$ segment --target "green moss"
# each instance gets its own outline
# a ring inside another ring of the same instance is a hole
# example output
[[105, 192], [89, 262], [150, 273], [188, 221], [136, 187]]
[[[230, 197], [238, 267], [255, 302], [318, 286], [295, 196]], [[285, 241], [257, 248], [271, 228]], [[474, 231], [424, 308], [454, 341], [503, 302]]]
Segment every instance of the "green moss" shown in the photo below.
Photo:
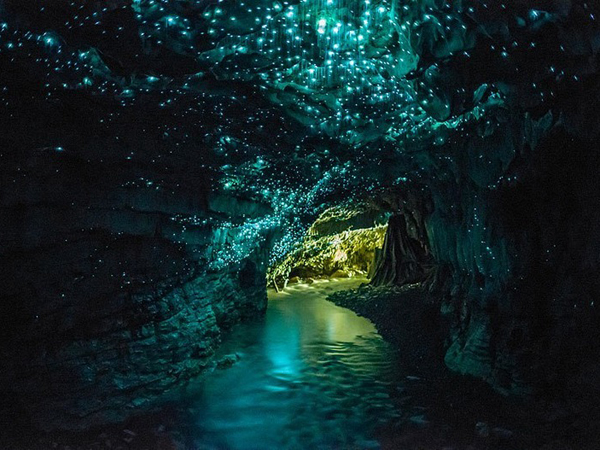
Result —
[[268, 275], [269, 286], [276, 283], [278, 287], [284, 286], [289, 280], [330, 277], [348, 277], [367, 274], [374, 259], [376, 249], [382, 248], [387, 225], [378, 225], [373, 227], [354, 230], [346, 230], [335, 234], [318, 237], [312, 228], [299, 246], [293, 251], [281, 262], [270, 268]]

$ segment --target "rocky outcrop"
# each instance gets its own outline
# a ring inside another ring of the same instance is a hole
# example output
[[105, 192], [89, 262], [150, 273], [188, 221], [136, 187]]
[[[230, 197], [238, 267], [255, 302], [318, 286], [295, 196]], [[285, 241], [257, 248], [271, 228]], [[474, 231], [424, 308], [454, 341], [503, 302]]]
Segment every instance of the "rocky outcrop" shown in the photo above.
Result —
[[[593, 174], [600, 167], [594, 145], [574, 136], [560, 124], [553, 125], [547, 116], [536, 120], [526, 117], [524, 123], [512, 122], [496, 130], [492, 135], [466, 141], [453, 159], [445, 158], [444, 151], [457, 152], [456, 143], [435, 155], [435, 176], [426, 183], [431, 202], [415, 202], [422, 189], [407, 186], [394, 208], [410, 217], [419, 216], [424, 220], [411, 220], [412, 228], [401, 220], [389, 224], [386, 240], [387, 257], [380, 258], [375, 285], [402, 285], [421, 280], [436, 299], [450, 327], [445, 362], [452, 370], [484, 379], [500, 392], [516, 394], [547, 391], [549, 384], [555, 389], [586, 366], [592, 367], [597, 353], [592, 344], [598, 337], [597, 325], [600, 318], [596, 305], [599, 286], [593, 274], [598, 272], [597, 245], [600, 234], [596, 225], [598, 180]], [[430, 249], [430, 261], [419, 265], [413, 248]], [[523, 135], [524, 139], [514, 142], [514, 135]], [[429, 267], [427, 278], [423, 273]]]
[[326, 209], [309, 228], [306, 235], [286, 257], [269, 267], [268, 276], [269, 284], [278, 289], [286, 286], [289, 281], [308, 280], [315, 278], [342, 278], [367, 274], [372, 271], [376, 253], [380, 251], [386, 232], [386, 212], [380, 207], [371, 202], [357, 203], [352, 205], [348, 204]]
[[[456, 203], [452, 188], [437, 196], [438, 207], [427, 222], [433, 251], [440, 263], [453, 267], [452, 288], [442, 307], [453, 319], [455, 326], [446, 362], [452, 369], [482, 377], [504, 392], [521, 392], [566, 379], [595, 357], [589, 340], [598, 338], [594, 328], [599, 318], [595, 303], [598, 287], [593, 274], [599, 270], [596, 253], [598, 234], [595, 224], [597, 177], [591, 174], [599, 168], [595, 148], [558, 127], [539, 143], [534, 154], [515, 148], [513, 157], [506, 160], [499, 184], [492, 187], [479, 185], [473, 169], [463, 172], [474, 177], [454, 185], [460, 190], [462, 205]], [[509, 148], [505, 143], [492, 153], [488, 147], [486, 153], [500, 157]]]
[[0, 382], [4, 394], [18, 400], [37, 425], [47, 429], [78, 428], [120, 420], [151, 407], [172, 388], [178, 386], [214, 365], [211, 359], [224, 330], [241, 319], [263, 313], [266, 307], [265, 273], [269, 248], [267, 229], [263, 247], [252, 241], [238, 260], [221, 266], [209, 266], [220, 254], [239, 244], [240, 229], [219, 219], [220, 209], [227, 209], [229, 220], [264, 212], [265, 206], [249, 200], [212, 196], [194, 184], [194, 179], [178, 178], [178, 186], [167, 186], [168, 179], [144, 167], [145, 180], [131, 178], [133, 169], [88, 163], [76, 157], [51, 153], [32, 156], [26, 165], [4, 167], [0, 204], [3, 230], [1, 244], [1, 358]]
[[418, 240], [409, 235], [406, 218], [403, 214], [395, 214], [390, 218], [382, 250], [375, 267], [374, 274], [370, 283], [376, 286], [387, 285], [405, 285], [424, 281], [427, 275], [431, 259], [427, 252], [426, 247]]

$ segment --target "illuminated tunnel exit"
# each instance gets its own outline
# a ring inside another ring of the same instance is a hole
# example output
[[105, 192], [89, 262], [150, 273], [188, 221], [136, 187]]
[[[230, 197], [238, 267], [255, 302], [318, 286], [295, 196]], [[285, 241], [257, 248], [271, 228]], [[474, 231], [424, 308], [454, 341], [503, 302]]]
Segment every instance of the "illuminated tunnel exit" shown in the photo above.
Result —
[[381, 252], [387, 227], [388, 214], [373, 202], [364, 202], [358, 205], [347, 205], [330, 208], [324, 211], [310, 227], [304, 236], [283, 259], [275, 262], [269, 269], [267, 273], [268, 286], [278, 290], [295, 283], [310, 283], [319, 279], [365, 277], [369, 278], [373, 275], [377, 258]]

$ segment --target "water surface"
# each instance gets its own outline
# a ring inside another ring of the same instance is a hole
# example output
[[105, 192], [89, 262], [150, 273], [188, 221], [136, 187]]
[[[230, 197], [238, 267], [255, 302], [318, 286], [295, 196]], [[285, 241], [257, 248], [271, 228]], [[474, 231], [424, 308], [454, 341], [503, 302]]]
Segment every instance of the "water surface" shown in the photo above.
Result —
[[362, 280], [318, 281], [310, 286], [294, 284], [281, 293], [271, 293], [265, 320], [239, 325], [227, 337], [220, 350], [222, 354], [238, 353], [240, 360], [230, 368], [216, 371], [202, 380], [198, 397], [193, 402], [195, 443], [201, 448], [226, 449], [299, 449], [380, 448], [376, 438], [378, 426], [395, 418], [398, 414], [390, 397], [397, 368], [395, 352], [377, 333], [371, 322], [324, 299], [333, 290], [355, 288]]

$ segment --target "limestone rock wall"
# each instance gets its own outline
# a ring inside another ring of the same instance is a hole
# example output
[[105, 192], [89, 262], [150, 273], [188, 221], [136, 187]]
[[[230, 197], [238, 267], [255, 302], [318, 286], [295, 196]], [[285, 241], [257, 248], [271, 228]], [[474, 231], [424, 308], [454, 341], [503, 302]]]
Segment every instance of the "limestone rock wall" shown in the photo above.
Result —
[[[265, 273], [269, 248], [267, 229], [263, 247], [254, 242], [240, 261], [213, 268], [209, 263], [214, 256], [236, 244], [240, 230], [231, 224], [238, 217], [264, 213], [264, 206], [248, 200], [209, 196], [192, 178], [179, 177], [177, 185], [146, 167], [113, 167], [67, 155], [33, 153], [24, 164], [3, 167], [0, 201], [1, 240], [0, 347], [2, 362], [0, 378], [3, 393], [19, 401], [39, 426], [48, 429], [60, 427], [77, 428], [118, 420], [154, 404], [165, 393], [212, 366], [211, 358], [223, 332], [237, 321], [260, 314], [266, 307]], [[224, 225], [218, 218], [225, 208], [229, 221]], [[134, 176], [144, 170], [144, 177]]]
[[432, 259], [429, 264], [415, 264], [414, 252], [399, 239], [395, 249], [389, 248], [387, 261], [380, 260], [381, 284], [410, 284], [411, 277], [396, 275], [402, 267], [417, 268], [427, 287], [440, 301], [439, 307], [452, 328], [446, 340], [445, 364], [452, 370], [484, 379], [501, 392], [518, 394], [555, 389], [595, 364], [600, 315], [597, 309], [600, 235], [598, 216], [600, 196], [597, 173], [600, 168], [596, 144], [550, 113], [536, 117], [524, 113], [491, 128], [484, 124], [465, 129], [464, 138], [440, 146], [418, 156], [419, 166], [427, 168], [418, 183], [408, 183], [395, 190], [395, 200], [389, 203], [390, 210], [407, 217], [399, 234], [427, 251]]
[[597, 339], [597, 325], [600, 319], [595, 300], [600, 292], [596, 274], [600, 268], [598, 258], [598, 178], [594, 175], [600, 166], [595, 145], [576, 137], [559, 124], [547, 129], [545, 137], [533, 142], [514, 142], [513, 137], [519, 135], [524, 127], [548, 127], [542, 120], [534, 121], [526, 117], [517, 129], [507, 126], [486, 139], [469, 141], [462, 149], [463, 156], [452, 166], [441, 172], [431, 191], [435, 207], [425, 223], [433, 256], [444, 274], [435, 282], [443, 293], [442, 309], [454, 325], [445, 361], [451, 369], [485, 379], [502, 392], [513, 393], [529, 392], [557, 381], [565, 382], [581, 366], [594, 358], [593, 342]]

